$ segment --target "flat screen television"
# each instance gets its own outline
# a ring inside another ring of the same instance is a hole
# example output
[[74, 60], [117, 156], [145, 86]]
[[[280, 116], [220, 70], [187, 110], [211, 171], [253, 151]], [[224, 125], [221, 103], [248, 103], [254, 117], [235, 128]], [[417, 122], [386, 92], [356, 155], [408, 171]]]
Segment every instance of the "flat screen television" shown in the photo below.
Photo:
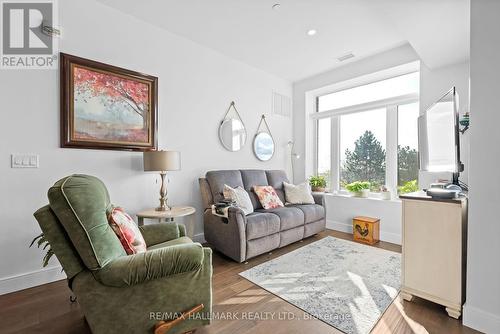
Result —
[[419, 117], [418, 124], [419, 158], [420, 170], [431, 172], [451, 172], [453, 176], [452, 183], [458, 185], [458, 181], [459, 173], [463, 171], [463, 165], [460, 160], [460, 151], [459, 120], [458, 107], [459, 99], [455, 87], [453, 88], [426, 110], [424, 114]]

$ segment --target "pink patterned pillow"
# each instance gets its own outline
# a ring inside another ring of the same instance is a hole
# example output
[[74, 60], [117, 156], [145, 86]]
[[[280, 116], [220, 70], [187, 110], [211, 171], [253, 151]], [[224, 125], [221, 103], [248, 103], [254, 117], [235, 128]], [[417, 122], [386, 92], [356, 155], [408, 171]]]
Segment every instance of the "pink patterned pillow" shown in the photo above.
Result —
[[264, 209], [272, 209], [281, 207], [285, 207], [283, 203], [278, 196], [275, 190], [272, 186], [254, 186], [254, 190], [258, 197], [260, 202]]
[[111, 212], [108, 217], [108, 221], [113, 230], [118, 237], [127, 254], [129, 255], [131, 254], [142, 253], [146, 251], [146, 245], [145, 241], [136, 224], [130, 216], [121, 208], [115, 207]]

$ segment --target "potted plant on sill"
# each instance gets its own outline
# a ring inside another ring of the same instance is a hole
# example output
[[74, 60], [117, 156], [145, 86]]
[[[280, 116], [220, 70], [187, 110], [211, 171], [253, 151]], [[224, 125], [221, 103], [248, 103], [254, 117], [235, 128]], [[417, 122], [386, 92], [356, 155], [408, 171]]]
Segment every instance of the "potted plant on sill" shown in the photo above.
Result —
[[380, 198], [384, 200], [391, 200], [392, 196], [391, 192], [386, 185], [380, 187]]
[[316, 176], [311, 176], [309, 179], [309, 183], [312, 189], [312, 191], [317, 192], [325, 192], [327, 183], [326, 184], [326, 179], [324, 176], [318, 175]]
[[360, 197], [364, 198], [368, 197], [368, 195], [370, 187], [370, 182], [364, 181], [356, 181], [346, 185], [345, 188], [350, 192], [351, 192], [354, 197]]

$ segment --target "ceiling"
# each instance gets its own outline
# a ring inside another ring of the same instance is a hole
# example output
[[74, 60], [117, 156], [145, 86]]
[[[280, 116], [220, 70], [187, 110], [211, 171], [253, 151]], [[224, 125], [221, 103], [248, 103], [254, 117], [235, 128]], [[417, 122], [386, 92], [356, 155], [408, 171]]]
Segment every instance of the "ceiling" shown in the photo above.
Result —
[[[257, 0], [140, 0], [99, 0], [100, 2], [248, 64], [291, 81], [296, 81], [407, 43], [411, 44], [426, 65], [432, 68], [467, 60], [469, 55], [469, 14], [470, 0]], [[354, 57], [341, 63], [337, 58], [351, 52]], [[309, 29], [318, 30], [315, 36], [306, 35]], [[271, 9], [274, 3], [280, 3], [279, 9]]]

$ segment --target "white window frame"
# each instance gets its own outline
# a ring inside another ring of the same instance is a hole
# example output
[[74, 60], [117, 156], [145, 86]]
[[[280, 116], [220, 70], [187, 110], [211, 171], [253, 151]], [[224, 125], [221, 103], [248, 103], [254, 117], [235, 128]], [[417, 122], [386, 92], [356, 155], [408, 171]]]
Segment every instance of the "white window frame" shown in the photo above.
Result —
[[[340, 126], [340, 116], [350, 114], [384, 108], [386, 108], [386, 185], [393, 194], [397, 194], [398, 166], [397, 156], [398, 134], [398, 106], [419, 102], [419, 94], [413, 93], [350, 106], [310, 114], [310, 118], [314, 125], [313, 129], [314, 133], [314, 172], [318, 172], [317, 166], [318, 156], [318, 119], [331, 118], [331, 151], [330, 172], [331, 178], [330, 182], [331, 186], [331, 191], [341, 194], [348, 193], [340, 188]], [[314, 100], [316, 112], [317, 111], [319, 98], [326, 94], [320, 94]], [[373, 193], [369, 197], [377, 197]]]

